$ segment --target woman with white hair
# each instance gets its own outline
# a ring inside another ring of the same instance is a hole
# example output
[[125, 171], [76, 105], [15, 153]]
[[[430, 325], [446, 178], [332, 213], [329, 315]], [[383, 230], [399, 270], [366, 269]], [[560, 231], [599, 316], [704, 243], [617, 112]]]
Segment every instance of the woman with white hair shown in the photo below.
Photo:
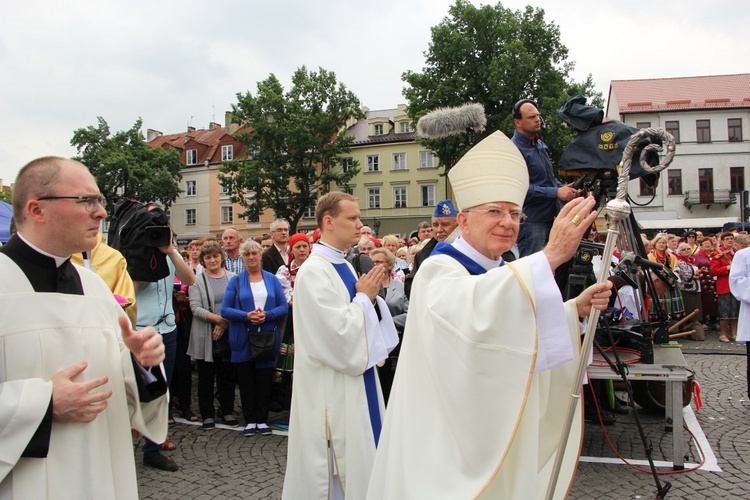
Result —
[[288, 312], [289, 308], [280, 282], [275, 275], [263, 270], [261, 264], [262, 246], [253, 240], [247, 240], [241, 245], [240, 250], [245, 269], [229, 281], [222, 303], [221, 316], [229, 320], [229, 337], [231, 352], [231, 360], [235, 367], [246, 426], [243, 432], [244, 436], [253, 436], [258, 432], [262, 435], [271, 435], [271, 430], [267, 424], [275, 360], [280, 350], [280, 322]]

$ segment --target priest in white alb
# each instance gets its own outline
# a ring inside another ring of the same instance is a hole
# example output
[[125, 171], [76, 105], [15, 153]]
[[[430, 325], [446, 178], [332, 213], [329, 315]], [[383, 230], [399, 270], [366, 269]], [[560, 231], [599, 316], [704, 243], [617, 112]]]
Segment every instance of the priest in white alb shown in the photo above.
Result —
[[[368, 491], [367, 499], [544, 499], [571, 393], [580, 349], [580, 321], [592, 308], [605, 309], [610, 292], [608, 284], [594, 285], [564, 304], [553, 277], [554, 270], [573, 255], [584, 233], [596, 217], [593, 198], [572, 200], [560, 212], [544, 250], [511, 263], [504, 263], [500, 256], [515, 243], [523, 216], [520, 209], [528, 188], [527, 168], [519, 150], [499, 131], [477, 144], [448, 172], [457, 205], [460, 236], [452, 244], [440, 243], [424, 263], [414, 281], [401, 352]], [[581, 442], [582, 420], [579, 407], [568, 443], [555, 497], [562, 499], [573, 481]]]
[[316, 219], [321, 230], [320, 241], [313, 246], [312, 254], [299, 269], [295, 284], [294, 298], [295, 360], [286, 474], [282, 498], [288, 500], [331, 499], [362, 499], [366, 494], [385, 407], [377, 373], [377, 365], [385, 360], [398, 342], [398, 336], [386, 303], [378, 294], [385, 271], [382, 266], [376, 266], [358, 279], [352, 266], [346, 259], [349, 248], [358, 241], [362, 226], [357, 198], [341, 192], [332, 192], [321, 196], [316, 205]]
[[136, 332], [105, 282], [90, 270], [71, 264], [70, 255], [95, 248], [100, 223], [106, 215], [97, 183], [84, 165], [64, 158], [50, 157], [36, 159], [20, 170], [13, 191], [13, 209], [18, 231], [0, 251], [0, 450], [0, 499], [138, 499], [131, 426], [154, 440], [165, 439], [168, 403], [166, 383], [160, 364], [164, 356], [163, 342], [152, 326]]

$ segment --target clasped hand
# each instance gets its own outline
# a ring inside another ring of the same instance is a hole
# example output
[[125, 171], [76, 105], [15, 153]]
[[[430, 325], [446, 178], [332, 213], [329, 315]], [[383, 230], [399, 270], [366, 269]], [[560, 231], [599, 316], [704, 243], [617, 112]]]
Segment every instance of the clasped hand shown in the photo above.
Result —
[[266, 321], [266, 313], [262, 309], [258, 308], [255, 310], [247, 313], [247, 319], [251, 324], [256, 325], [260, 325]]

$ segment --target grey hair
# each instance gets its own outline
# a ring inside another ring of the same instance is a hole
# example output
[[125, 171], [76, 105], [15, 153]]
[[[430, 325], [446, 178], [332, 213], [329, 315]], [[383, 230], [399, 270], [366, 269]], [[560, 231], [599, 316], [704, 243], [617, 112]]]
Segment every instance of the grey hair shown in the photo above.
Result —
[[286, 223], [289, 228], [289, 222], [285, 219], [281, 218], [277, 218], [270, 224], [269, 228], [271, 232], [275, 231], [278, 226], [278, 224], [283, 223], [281, 222]]
[[261, 253], [263, 252], [262, 246], [258, 243], [251, 239], [247, 239], [249, 240], [244, 241], [240, 247], [239, 251], [240, 255], [245, 255], [252, 252]]

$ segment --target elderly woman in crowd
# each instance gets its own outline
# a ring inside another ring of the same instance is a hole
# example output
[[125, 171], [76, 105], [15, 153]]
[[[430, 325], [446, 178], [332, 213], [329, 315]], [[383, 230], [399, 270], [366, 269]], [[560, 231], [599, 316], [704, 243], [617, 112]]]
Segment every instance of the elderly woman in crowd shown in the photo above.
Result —
[[207, 240], [204, 238], [191, 241], [188, 247], [188, 254], [189, 258], [187, 262], [188, 265], [194, 272], [196, 274], [203, 270], [200, 258], [201, 249], [203, 244]]
[[[660, 233], [655, 236], [651, 241], [653, 250], [648, 253], [648, 259], [663, 265], [667, 269], [674, 272], [677, 266], [677, 258], [668, 251], [668, 239], [666, 234]], [[679, 319], [683, 316], [685, 311], [681, 294], [679, 288], [675, 287], [666, 290], [659, 298], [661, 302], [661, 307], [666, 313], [671, 320]], [[654, 304], [652, 301], [652, 310]], [[649, 312], [653, 314], [654, 310]]]
[[398, 236], [391, 234], [383, 237], [381, 241], [384, 248], [388, 249], [394, 254], [395, 258], [395, 263], [393, 267], [394, 271], [401, 271], [404, 273], [408, 273], [408, 264], [405, 259], [400, 258], [397, 254], [400, 246], [400, 240]]
[[737, 323], [739, 312], [739, 302], [730, 291], [729, 282], [729, 273], [735, 252], [734, 247], [734, 235], [730, 232], [723, 232], [721, 236], [722, 247], [715, 251], [711, 260], [711, 274], [715, 277], [720, 329], [720, 342], [728, 342], [736, 340], [737, 328]]
[[[280, 340], [279, 323], [288, 312], [289, 308], [281, 284], [275, 275], [262, 270], [261, 263], [262, 247], [256, 241], [248, 240], [243, 243], [240, 250], [245, 269], [229, 281], [222, 303], [221, 315], [229, 320], [229, 337], [231, 352], [231, 360], [235, 367], [246, 426], [243, 432], [244, 436], [253, 436], [258, 432], [263, 435], [271, 435], [271, 430], [267, 425], [275, 359], [280, 349]], [[268, 338], [272, 339], [269, 346]]]
[[692, 253], [692, 245], [686, 242], [682, 242], [678, 246], [676, 250], [675, 256], [677, 260], [677, 269], [680, 279], [679, 285], [682, 295], [686, 314], [689, 314], [698, 309], [698, 314], [694, 317], [688, 330], [695, 328], [696, 332], [693, 336], [694, 340], [704, 340], [703, 326], [693, 323], [703, 321], [701, 305], [700, 284], [700, 272], [695, 263]]
[[198, 372], [198, 401], [204, 429], [215, 428], [214, 383], [218, 389], [218, 395], [223, 424], [235, 427], [240, 424], [233, 415], [235, 390], [228, 336], [229, 321], [221, 316], [221, 306], [228, 284], [234, 273], [225, 270], [225, 257], [219, 241], [209, 241], [200, 246], [199, 259], [203, 270], [196, 277], [196, 282], [189, 288], [190, 305], [193, 315], [188, 353], [196, 363]]
[[[376, 248], [370, 254], [373, 264], [382, 266], [386, 271], [382, 283], [381, 295], [387, 304], [397, 330], [401, 336], [404, 329], [409, 303], [405, 293], [403, 281], [392, 278], [393, 267], [395, 263], [395, 255], [386, 248]], [[392, 384], [399, 347], [395, 348], [390, 354], [384, 365], [378, 369], [381, 387], [385, 401], [387, 402]]]
[[290, 260], [288, 264], [280, 267], [277, 271], [276, 276], [279, 280], [283, 288], [285, 297], [289, 305], [290, 310], [283, 328], [281, 348], [276, 366], [277, 372], [277, 380], [280, 384], [277, 392], [281, 406], [285, 409], [289, 409], [291, 402], [291, 394], [294, 353], [294, 335], [292, 310], [294, 285], [299, 268], [309, 257], [311, 248], [309, 235], [302, 233], [297, 233], [289, 238], [290, 252]]
[[711, 258], [714, 251], [712, 240], [707, 236], [698, 240], [699, 248], [693, 255], [693, 261], [700, 273], [699, 277], [700, 285], [701, 308], [705, 326], [709, 326], [708, 316], [714, 325], [718, 319], [718, 309], [715, 282], [710, 272]]

